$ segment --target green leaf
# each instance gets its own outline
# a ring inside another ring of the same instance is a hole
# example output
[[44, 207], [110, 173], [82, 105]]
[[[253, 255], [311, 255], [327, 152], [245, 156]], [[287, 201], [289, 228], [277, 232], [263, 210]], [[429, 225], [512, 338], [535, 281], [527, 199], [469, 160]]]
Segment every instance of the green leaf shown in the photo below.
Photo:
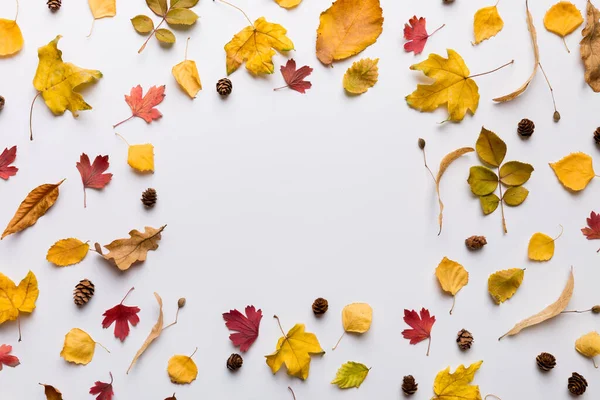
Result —
[[517, 206], [524, 202], [530, 192], [525, 188], [521, 186], [516, 187], [511, 187], [504, 193], [503, 200], [507, 205], [512, 206]]
[[493, 171], [488, 168], [481, 166], [474, 166], [470, 168], [470, 173], [468, 178], [468, 182], [471, 188], [472, 192], [476, 195], [481, 196], [485, 196], [490, 194], [494, 192], [498, 185], [498, 177]]
[[154, 28], [154, 24], [151, 18], [144, 15], [138, 15], [131, 19], [132, 24], [135, 30], [139, 33], [143, 34], [147, 34], [151, 32]]
[[166, 20], [168, 24], [173, 25], [191, 25], [195, 23], [198, 18], [197, 14], [190, 10], [183, 8], [174, 8], [169, 11], [166, 16]]
[[189, 8], [193, 7], [197, 4], [199, 0], [171, 0], [170, 2], [171, 8]]
[[367, 376], [370, 369], [363, 364], [350, 361], [342, 365], [337, 372], [335, 379], [330, 383], [335, 384], [342, 389], [351, 388], [358, 388], [363, 382]]
[[172, 32], [170, 30], [166, 29], [158, 29], [155, 34], [156, 38], [161, 42], [164, 43], [172, 44], [176, 42], [176, 38]]
[[499, 197], [495, 194], [491, 194], [489, 195], [480, 197], [480, 202], [483, 213], [486, 215], [493, 213], [497, 208], [499, 204], [500, 200]]
[[476, 151], [480, 158], [486, 163], [492, 166], [496, 167], [500, 166], [506, 154], [507, 148], [506, 143], [493, 132], [482, 127], [480, 134], [476, 142]]
[[523, 184], [528, 181], [534, 169], [530, 164], [528, 164], [516, 161], [510, 161], [503, 165], [500, 169], [500, 181], [508, 186], [518, 186]]
[[168, 11], [167, 0], [146, 0], [146, 2], [149, 8], [157, 15], [161, 17], [164, 17]]

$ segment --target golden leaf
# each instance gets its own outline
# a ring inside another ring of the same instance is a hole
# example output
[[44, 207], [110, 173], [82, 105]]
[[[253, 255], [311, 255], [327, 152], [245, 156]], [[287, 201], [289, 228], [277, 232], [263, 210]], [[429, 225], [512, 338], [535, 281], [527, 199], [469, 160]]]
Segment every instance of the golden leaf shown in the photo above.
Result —
[[105, 246], [110, 252], [103, 255], [101, 247], [97, 242], [95, 246], [98, 253], [107, 260], [113, 262], [121, 270], [128, 270], [135, 262], [142, 262], [146, 260], [147, 252], [151, 250], [155, 250], [159, 247], [158, 243], [161, 238], [161, 232], [165, 229], [166, 225], [157, 229], [150, 227], [146, 227], [143, 233], [134, 229], [129, 232], [130, 238], [122, 239], [118, 239]]
[[515, 268], [498, 271], [488, 277], [488, 290], [496, 304], [500, 304], [512, 297], [520, 286], [524, 278], [524, 269]]
[[116, 0], [88, 0], [89, 6], [92, 13], [94, 19], [99, 19], [107, 17], [114, 17], [116, 14]]
[[524, 163], [517, 161], [509, 161], [501, 166], [499, 173], [500, 181], [504, 184], [508, 186], [518, 186], [522, 185], [528, 181], [534, 169], [530, 164]]
[[373, 311], [371, 306], [366, 303], [353, 303], [344, 307], [342, 311], [342, 322], [345, 332], [363, 333], [369, 330], [372, 322], [372, 315]]
[[45, 395], [47, 400], [63, 400], [62, 393], [58, 390], [52, 386], [50, 385], [40, 383], [40, 385], [44, 387], [44, 389]]
[[462, 365], [459, 366], [454, 373], [450, 373], [450, 367], [438, 373], [434, 382], [434, 391], [436, 396], [431, 400], [481, 400], [481, 396], [479, 386], [469, 384], [474, 378], [475, 373], [478, 371], [483, 361], [479, 361], [472, 364], [467, 368]]
[[500, 199], [496, 194], [492, 193], [492, 194], [480, 196], [480, 204], [484, 215], [488, 215], [496, 210], [500, 202]]
[[585, 80], [594, 92], [600, 92], [600, 25], [599, 21], [600, 17], [600, 11], [588, 0], [586, 8], [586, 25], [582, 31], [583, 38], [580, 42], [580, 53], [585, 69]]
[[481, 8], [475, 13], [474, 20], [474, 25], [475, 45], [494, 36], [502, 30], [504, 23], [498, 12], [497, 5]]
[[383, 11], [378, 0], [336, 0], [329, 9], [320, 14], [320, 24], [317, 32], [316, 53], [319, 60], [326, 65], [331, 65], [333, 61], [342, 60], [357, 54], [375, 42], [382, 32], [383, 28]]
[[343, 87], [348, 93], [355, 94], [361, 94], [365, 92], [376, 84], [378, 79], [378, 58], [374, 59], [366, 58], [353, 63], [351, 67], [346, 72], [343, 78]]
[[553, 257], [555, 249], [555, 240], [548, 235], [538, 232], [534, 233], [530, 239], [528, 247], [528, 256], [530, 260], [539, 261], [548, 261]]
[[138, 15], [130, 20], [134, 28], [138, 33], [143, 34], [148, 34], [154, 30], [154, 24], [152, 19], [144, 15]]
[[528, 197], [529, 191], [525, 188], [521, 186], [516, 187], [511, 187], [507, 189], [503, 196], [503, 200], [506, 205], [511, 206], [517, 206], [524, 202], [527, 197]]
[[35, 224], [39, 218], [43, 216], [47, 212], [49, 208], [53, 206], [57, 199], [59, 194], [59, 187], [64, 181], [64, 179], [56, 184], [43, 184], [32, 190], [20, 204], [15, 214], [5, 229], [0, 240], [9, 235], [23, 230]]
[[583, 18], [580, 11], [572, 3], [565, 1], [560, 1], [549, 9], [546, 13], [544, 19], [544, 25], [547, 30], [558, 35], [562, 38], [566, 48], [570, 52], [566, 44], [564, 37], [572, 32], [583, 23]]
[[187, 47], [189, 43], [189, 37], [186, 45], [185, 60], [176, 65], [172, 69], [172, 74], [179, 85], [188, 95], [191, 98], [195, 98], [198, 92], [202, 89], [202, 85], [200, 79], [196, 63], [192, 60], [187, 60]]
[[585, 357], [592, 358], [594, 365], [597, 368], [595, 361], [593, 357], [600, 355], [600, 335], [596, 330], [582, 336], [576, 340], [575, 345], [576, 350]]
[[302, 1], [303, 0], [275, 0], [276, 3], [280, 6], [284, 8], [289, 9], [293, 8], [299, 5]]
[[0, 57], [9, 56], [17, 53], [22, 49], [24, 42], [23, 36], [19, 26], [15, 20], [1, 19], [0, 17]]
[[[0, 324], [9, 321], [15, 320], [19, 318], [20, 313], [31, 313], [36, 308], [35, 304], [39, 295], [38, 283], [36, 277], [30, 270], [25, 278], [16, 286], [13, 281], [0, 272]], [[20, 323], [19, 325], [19, 341], [21, 341]]]
[[154, 146], [151, 144], [138, 144], [136, 145], [129, 145], [128, 152], [128, 164], [133, 168], [141, 172], [154, 172]]
[[366, 378], [370, 370], [367, 366], [361, 363], [354, 362], [350, 361], [342, 365], [338, 370], [335, 379], [330, 383], [337, 385], [340, 389], [355, 388], [359, 388]]
[[495, 191], [498, 186], [498, 177], [493, 171], [486, 167], [480, 166], [472, 166], [470, 170], [469, 176], [467, 181], [470, 186], [472, 193], [478, 196], [486, 196], [491, 194]]
[[96, 342], [91, 337], [88, 333], [78, 328], [72, 328], [65, 336], [63, 347], [60, 356], [69, 362], [85, 365], [92, 361], [95, 351]]
[[565, 187], [573, 191], [580, 191], [586, 188], [588, 184], [595, 176], [591, 157], [583, 152], [569, 154], [557, 162], [548, 164], [554, 171], [558, 179], [563, 185]]
[[175, 355], [169, 359], [168, 364], [167, 371], [172, 382], [178, 384], [189, 384], [197, 378], [198, 372], [198, 368], [192, 358], [196, 351], [191, 356], [181, 355]]
[[451, 315], [454, 307], [455, 296], [461, 288], [468, 284], [468, 279], [469, 275], [462, 265], [454, 261], [444, 257], [436, 269], [435, 273], [442, 289], [453, 296], [453, 303], [450, 313]]
[[161, 334], [163, 330], [163, 323], [164, 319], [163, 314], [163, 305], [161, 297], [155, 291], [154, 295], [156, 299], [159, 306], [159, 315], [156, 323], [153, 327], [150, 333], [138, 351], [135, 355], [126, 373], [127, 375], [140, 357], [146, 350], [154, 340], [158, 338]]
[[86, 256], [89, 249], [89, 245], [75, 238], [68, 238], [57, 241], [54, 245], [52, 245], [47, 253], [46, 260], [60, 267], [76, 264], [82, 261]]
[[476, 142], [476, 151], [481, 160], [490, 165], [498, 168], [502, 163], [505, 157], [507, 151], [507, 147], [504, 141], [492, 131], [488, 130], [483, 126]]

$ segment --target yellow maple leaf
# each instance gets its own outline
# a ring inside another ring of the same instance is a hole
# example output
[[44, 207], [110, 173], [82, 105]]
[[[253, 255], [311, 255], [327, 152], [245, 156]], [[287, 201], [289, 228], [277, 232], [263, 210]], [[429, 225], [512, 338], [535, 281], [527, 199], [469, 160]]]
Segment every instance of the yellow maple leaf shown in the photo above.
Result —
[[[61, 351], [60, 356], [69, 362], [85, 365], [92, 361], [95, 351], [96, 343], [103, 347], [103, 346], [93, 340], [89, 334], [78, 328], [72, 328], [65, 336], [63, 347]], [[107, 352], [109, 351], [105, 348]]]
[[555, 173], [560, 182], [567, 188], [573, 191], [580, 191], [586, 188], [589, 182], [596, 176], [593, 167], [592, 158], [588, 155], [581, 152], [576, 153], [572, 153], [564, 157], [560, 160], [554, 163], [549, 164]]
[[336, 0], [331, 7], [320, 14], [320, 23], [317, 33], [316, 51], [318, 59], [325, 65], [331, 65], [333, 61], [345, 59], [359, 53], [375, 42], [382, 32], [384, 19], [379, 0]]
[[275, 50], [281, 53], [293, 50], [294, 46], [293, 42], [286, 36], [287, 30], [279, 24], [267, 22], [264, 17], [260, 17], [252, 24], [243, 29], [233, 37], [231, 41], [226, 44], [224, 48], [226, 52], [226, 64], [227, 74], [229, 75], [235, 71], [245, 62], [247, 70], [254, 74], [272, 74], [274, 71], [274, 66], [271, 58], [276, 54]]
[[566, 48], [570, 53], [565, 40], [565, 36], [571, 33], [584, 22], [581, 12], [577, 9], [575, 5], [567, 1], [561, 1], [549, 8], [544, 17], [544, 25], [547, 30], [561, 37]]
[[438, 373], [434, 382], [434, 392], [436, 396], [431, 400], [482, 400], [479, 388], [479, 386], [469, 384], [474, 378], [474, 376], [480, 367], [483, 361], [478, 361], [466, 368], [461, 364], [454, 373], [450, 373], [450, 367]]
[[488, 291], [496, 303], [496, 304], [500, 304], [512, 297], [520, 286], [524, 278], [524, 269], [515, 268], [498, 271], [488, 277]]
[[461, 288], [467, 285], [469, 275], [462, 265], [454, 261], [444, 257], [436, 269], [435, 273], [442, 289], [453, 296], [453, 304], [449, 314], [452, 314], [456, 295]]
[[287, 369], [287, 373], [292, 376], [297, 377], [303, 380], [308, 379], [311, 358], [311, 354], [320, 354], [324, 353], [316, 336], [312, 333], [305, 332], [305, 324], [296, 324], [287, 334], [280, 338], [277, 344], [275, 352], [266, 356], [266, 362], [274, 374], [279, 370], [284, 363]]
[[17, 53], [22, 49], [24, 42], [23, 36], [19, 26], [15, 20], [1, 19], [0, 17], [0, 56], [10, 56]]
[[596, 330], [582, 336], [576, 340], [575, 345], [576, 350], [581, 354], [586, 357], [591, 358], [594, 363], [594, 366], [597, 368], [595, 361], [593, 357], [600, 355], [600, 335]]
[[189, 37], [186, 46], [185, 57], [184, 61], [180, 62], [172, 68], [172, 74], [179, 85], [188, 95], [192, 99], [196, 97], [197, 93], [202, 89], [202, 85], [200, 79], [196, 63], [192, 60], [187, 60], [187, 54], [189, 41]]
[[165, 229], [166, 224], [158, 229], [147, 226], [143, 233], [134, 229], [129, 232], [130, 238], [122, 239], [118, 239], [105, 246], [109, 251], [107, 254], [103, 254], [101, 246], [96, 242], [95, 249], [101, 256], [107, 260], [114, 262], [117, 267], [121, 270], [128, 270], [134, 263], [145, 261], [149, 250], [155, 250], [159, 247], [158, 243], [161, 238], [161, 232]]
[[75, 238], [66, 238], [58, 241], [51, 246], [47, 253], [46, 260], [60, 267], [76, 264], [82, 261], [86, 256], [89, 249], [89, 245]]
[[378, 58], [374, 59], [366, 58], [352, 64], [352, 65], [346, 72], [343, 78], [343, 86], [346, 91], [353, 94], [361, 94], [365, 92], [376, 84], [378, 79]]
[[175, 355], [169, 359], [168, 364], [167, 371], [172, 382], [179, 384], [189, 384], [197, 378], [198, 370], [196, 363], [191, 359], [196, 352], [197, 348], [191, 356], [181, 355]]
[[[36, 308], [35, 304], [39, 295], [37, 278], [30, 270], [27, 275], [20, 282], [18, 286], [8, 277], [0, 272], [0, 324], [7, 321], [18, 320], [20, 313], [31, 313]], [[19, 325], [19, 341], [21, 341], [20, 323]]]
[[475, 45], [494, 36], [502, 30], [504, 23], [500, 16], [496, 5], [480, 9], [475, 13], [474, 20], [474, 27]]

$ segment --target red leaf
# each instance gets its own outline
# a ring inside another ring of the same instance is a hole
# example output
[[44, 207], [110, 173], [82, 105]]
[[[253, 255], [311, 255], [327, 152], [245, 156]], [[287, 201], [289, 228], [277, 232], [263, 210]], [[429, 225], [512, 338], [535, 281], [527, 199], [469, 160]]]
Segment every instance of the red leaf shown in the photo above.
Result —
[[232, 310], [228, 313], [223, 313], [223, 318], [225, 319], [227, 328], [238, 332], [230, 334], [229, 338], [233, 342], [234, 346], [239, 346], [241, 352], [246, 352], [256, 339], [258, 337], [260, 322], [262, 318], [262, 312], [259, 308], [257, 312], [254, 306], [247, 306], [245, 309], [245, 316], [237, 310]]
[[16, 174], [19, 168], [12, 166], [8, 166], [15, 161], [17, 148], [18, 147], [14, 146], [10, 149], [6, 148], [0, 155], [0, 178], [7, 180], [12, 176]]
[[105, 383], [100, 381], [96, 381], [93, 387], [91, 387], [89, 393], [93, 395], [99, 394], [98, 395], [95, 400], [111, 400], [114, 395], [114, 392], [112, 387], [113, 379], [112, 373], [109, 373], [111, 379], [110, 383]]
[[75, 164], [81, 176], [84, 189], [84, 207], [86, 207], [86, 200], [85, 189], [87, 188], [102, 189], [109, 183], [112, 178], [112, 173], [102, 173], [109, 168], [108, 155], [105, 156], [97, 155], [92, 165], [88, 156], [83, 152], [80, 157], [80, 161]]
[[589, 218], [588, 217], [586, 221], [589, 226], [581, 229], [582, 233], [586, 236], [588, 240], [600, 239], [600, 214], [596, 214], [596, 213], [592, 211]]
[[[416, 344], [426, 339], [429, 339], [429, 345], [431, 341], [431, 330], [436, 320], [434, 316], [430, 316], [429, 310], [422, 308], [419, 315], [415, 310], [410, 311], [406, 309], [404, 311], [404, 321], [414, 329], [407, 329], [402, 332], [403, 337], [410, 340], [410, 344]], [[427, 355], [429, 355], [429, 347], [428, 345]]]
[[[311, 67], [305, 66], [301, 67], [300, 69], [296, 70], [296, 63], [293, 59], [289, 59], [286, 65], [280, 68], [282, 75], [287, 85], [287, 87], [300, 93], [304, 93], [307, 89], [311, 88], [312, 85], [310, 81], [306, 81], [303, 79], [311, 74], [313, 70]], [[277, 88], [277, 90], [282, 88]]]
[[404, 44], [405, 51], [409, 52], [413, 51], [416, 54], [421, 54], [428, 39], [430, 37], [440, 29], [446, 25], [443, 25], [431, 34], [428, 34], [426, 30], [426, 19], [423, 17], [418, 18], [414, 16], [409, 20], [409, 24], [405, 24], [404, 31], [404, 38], [409, 41]]
[[140, 320], [137, 314], [140, 312], [140, 308], [136, 306], [126, 306], [122, 304], [129, 294], [134, 288], [131, 288], [120, 303], [112, 308], [105, 311], [103, 315], [105, 317], [102, 323], [103, 328], [105, 329], [111, 326], [116, 321], [114, 332], [114, 336], [118, 338], [123, 342], [129, 334], [130, 330], [129, 323], [133, 326], [136, 326]]
[[9, 355], [9, 354], [12, 350], [12, 346], [4, 344], [0, 346], [0, 372], [2, 369], [4, 364], [5, 365], [11, 367], [15, 367], [19, 365], [20, 363], [19, 359], [15, 356]]
[[165, 400], [177, 400], [175, 396], [175, 392], [171, 397], [166, 398]]
[[162, 102], [165, 96], [164, 92], [165, 90], [165, 85], [159, 86], [160, 87], [153, 86], [147, 91], [146, 95], [142, 97], [142, 89], [140, 85], [132, 88], [129, 96], [125, 95], [125, 100], [129, 106], [132, 112], [132, 116], [112, 126], [115, 127], [135, 117], [143, 118], [148, 123], [149, 123], [162, 117], [162, 115], [158, 109], [153, 108]]

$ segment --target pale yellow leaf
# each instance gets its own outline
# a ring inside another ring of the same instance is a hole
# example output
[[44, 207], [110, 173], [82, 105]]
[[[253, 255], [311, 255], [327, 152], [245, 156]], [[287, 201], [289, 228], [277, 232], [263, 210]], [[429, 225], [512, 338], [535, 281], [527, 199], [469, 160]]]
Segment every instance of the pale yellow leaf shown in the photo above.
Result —
[[116, 14], [116, 0], [88, 0], [89, 6], [91, 10], [92, 14], [95, 19], [99, 19], [107, 17], [114, 17]]
[[15, 54], [21, 50], [24, 44], [23, 36], [19, 26], [16, 21], [0, 18], [0, 57], [9, 56]]
[[342, 311], [342, 322], [345, 332], [363, 333], [369, 330], [372, 322], [373, 314], [372, 307], [366, 303], [353, 303], [344, 307]]
[[534, 233], [530, 239], [528, 247], [528, 256], [530, 260], [539, 261], [548, 261], [553, 257], [555, 249], [555, 240], [548, 235], [538, 232]]
[[82, 261], [86, 256], [89, 249], [89, 245], [75, 238], [68, 238], [57, 241], [54, 245], [52, 245], [47, 253], [46, 260], [60, 267], [76, 264]]
[[191, 60], [185, 60], [176, 65], [172, 69], [172, 74], [179, 85], [187, 94], [191, 98], [195, 98], [198, 92], [202, 89], [202, 85], [200, 79], [197, 67], [195, 61]]
[[277, 4], [283, 8], [290, 9], [295, 7], [299, 5], [302, 1], [303, 0], [274, 0]]
[[[575, 345], [576, 350], [581, 354], [586, 357], [593, 359], [595, 356], [600, 355], [600, 335], [596, 330], [582, 336], [576, 340]], [[596, 365], [595, 362], [594, 360], [594, 365]]]
[[554, 171], [557, 177], [563, 186], [573, 191], [580, 191], [586, 188], [588, 184], [595, 176], [591, 157], [583, 152], [569, 154], [557, 162], [548, 164]]
[[95, 351], [96, 342], [91, 337], [88, 333], [78, 328], [72, 328], [65, 336], [63, 347], [60, 356], [69, 362], [86, 365], [92, 361]]

